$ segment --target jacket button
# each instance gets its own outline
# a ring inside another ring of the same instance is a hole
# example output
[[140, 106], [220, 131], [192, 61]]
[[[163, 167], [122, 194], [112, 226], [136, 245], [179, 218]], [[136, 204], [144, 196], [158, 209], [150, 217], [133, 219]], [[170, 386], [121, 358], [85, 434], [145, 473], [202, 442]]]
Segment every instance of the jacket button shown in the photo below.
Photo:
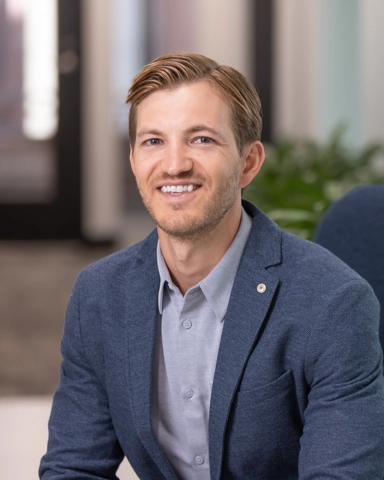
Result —
[[195, 458], [195, 460], [196, 464], [201, 465], [204, 463], [204, 459], [201, 455], [197, 455]]
[[264, 293], [266, 290], [266, 285], [262, 283], [260, 283], [257, 287], [258, 294], [259, 293]]

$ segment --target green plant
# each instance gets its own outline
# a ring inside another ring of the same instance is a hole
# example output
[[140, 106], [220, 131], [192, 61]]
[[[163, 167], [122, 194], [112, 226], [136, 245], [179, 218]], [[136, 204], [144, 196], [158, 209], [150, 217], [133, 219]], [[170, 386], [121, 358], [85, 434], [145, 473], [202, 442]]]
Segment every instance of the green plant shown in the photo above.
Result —
[[247, 188], [244, 197], [257, 205], [269, 216], [283, 228], [304, 238], [311, 239], [318, 223], [332, 203], [349, 191], [357, 186], [384, 182], [384, 173], [374, 161], [384, 152], [383, 146], [376, 144], [358, 150], [347, 147], [343, 141], [345, 127], [337, 127], [325, 144], [320, 144], [313, 141], [282, 140], [267, 148], [265, 162], [259, 174]]

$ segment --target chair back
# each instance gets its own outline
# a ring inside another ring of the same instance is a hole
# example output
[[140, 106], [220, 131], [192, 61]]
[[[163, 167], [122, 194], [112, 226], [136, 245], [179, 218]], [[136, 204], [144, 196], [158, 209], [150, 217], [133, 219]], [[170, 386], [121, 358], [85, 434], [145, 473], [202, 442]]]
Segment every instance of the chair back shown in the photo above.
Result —
[[384, 351], [384, 185], [376, 185], [357, 188], [343, 197], [330, 208], [319, 225], [315, 235], [314, 241], [332, 252], [363, 277], [372, 287], [381, 305], [380, 332], [379, 332], [381, 344]]

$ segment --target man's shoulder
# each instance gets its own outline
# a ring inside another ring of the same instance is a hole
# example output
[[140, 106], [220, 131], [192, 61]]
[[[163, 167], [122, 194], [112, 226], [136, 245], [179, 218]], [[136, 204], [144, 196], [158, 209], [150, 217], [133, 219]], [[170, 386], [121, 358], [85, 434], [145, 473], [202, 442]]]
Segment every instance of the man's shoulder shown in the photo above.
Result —
[[329, 251], [317, 244], [299, 237], [282, 229], [266, 215], [248, 202], [245, 205], [253, 219], [253, 228], [248, 243], [248, 251], [249, 255], [282, 278], [295, 279], [297, 286], [301, 280], [305, 282], [326, 282], [330, 285], [336, 286], [338, 282], [353, 280], [363, 281], [361, 277], [341, 260]]
[[346, 276], [352, 279], [360, 279], [361, 277], [340, 259], [323, 247], [311, 241], [304, 239], [283, 230], [282, 239], [282, 258], [287, 267], [293, 268], [297, 267], [303, 269], [307, 268], [320, 270], [323, 273]]
[[132, 246], [120, 250], [98, 260], [90, 264], [81, 271], [79, 278], [83, 281], [99, 283], [110, 280], [117, 279], [122, 275], [126, 275], [133, 272], [147, 262], [156, 262], [156, 257], [157, 233], [155, 229], [150, 235], [140, 242]]
[[319, 245], [307, 240], [303, 239], [284, 231], [282, 235], [282, 261], [280, 267], [275, 271], [288, 290], [297, 292], [296, 296], [305, 298], [309, 296], [313, 299], [329, 299], [338, 292], [350, 289], [362, 289], [371, 295], [372, 289], [364, 279], [356, 272], [341, 260], [329, 251]]
[[283, 307], [284, 317], [293, 319], [294, 325], [321, 328], [324, 323], [332, 330], [331, 326], [341, 323], [340, 317], [333, 314], [328, 317], [329, 312], [346, 311], [350, 317], [348, 325], [351, 329], [354, 324], [358, 329], [363, 318], [353, 317], [352, 313], [360, 308], [356, 306], [359, 302], [365, 309], [367, 314], [372, 315], [376, 326], [378, 306], [377, 300], [371, 287], [361, 276], [336, 256], [324, 248], [312, 242], [283, 231], [282, 236], [282, 258], [281, 263], [267, 270], [279, 280], [279, 305]]

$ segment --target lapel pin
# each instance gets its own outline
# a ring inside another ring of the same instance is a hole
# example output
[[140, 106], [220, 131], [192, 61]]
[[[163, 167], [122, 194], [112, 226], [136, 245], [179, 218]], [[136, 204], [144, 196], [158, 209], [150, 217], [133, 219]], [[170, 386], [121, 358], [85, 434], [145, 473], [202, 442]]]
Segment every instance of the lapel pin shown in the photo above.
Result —
[[258, 283], [257, 289], [258, 293], [264, 293], [266, 290], [266, 285], [262, 283], [260, 283], [259, 285]]

